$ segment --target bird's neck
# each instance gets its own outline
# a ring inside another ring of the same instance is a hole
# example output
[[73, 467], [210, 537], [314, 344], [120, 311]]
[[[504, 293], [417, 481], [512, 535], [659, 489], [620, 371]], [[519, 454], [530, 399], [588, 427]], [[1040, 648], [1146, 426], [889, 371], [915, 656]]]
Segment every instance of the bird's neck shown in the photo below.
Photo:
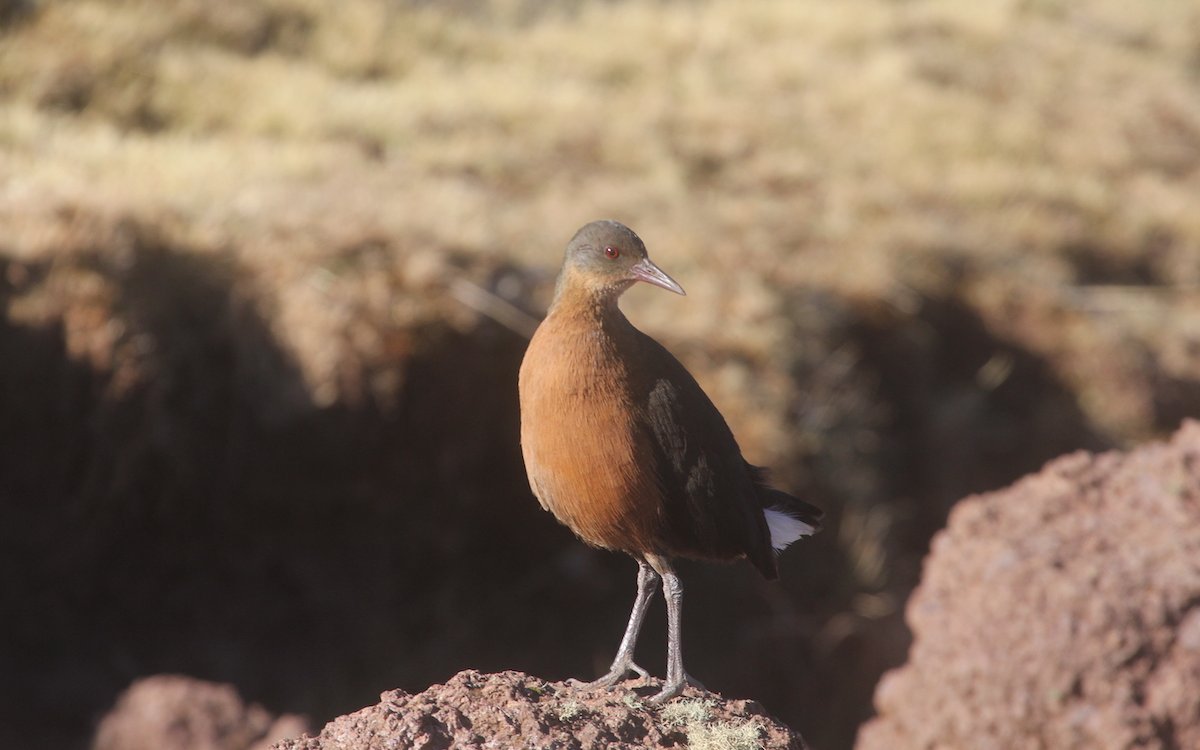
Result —
[[552, 303], [547, 316], [567, 317], [587, 321], [594, 321], [598, 324], [626, 321], [617, 304], [620, 296], [628, 285], [612, 286], [603, 286], [588, 284], [585, 280], [565, 271], [558, 281]]

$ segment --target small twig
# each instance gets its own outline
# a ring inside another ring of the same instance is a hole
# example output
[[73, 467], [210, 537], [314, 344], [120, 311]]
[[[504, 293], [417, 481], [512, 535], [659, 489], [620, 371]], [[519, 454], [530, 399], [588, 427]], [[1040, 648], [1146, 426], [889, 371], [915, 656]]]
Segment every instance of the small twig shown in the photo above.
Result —
[[1073, 307], [1094, 310], [1126, 309], [1151, 305], [1168, 304], [1187, 295], [1200, 293], [1200, 284], [1144, 285], [1104, 284], [1106, 285], [1075, 285], [1066, 287]]
[[527, 313], [501, 297], [486, 289], [464, 279], [454, 279], [449, 290], [456, 300], [475, 311], [490, 318], [506, 328], [526, 338], [531, 338], [539, 323], [539, 319]]

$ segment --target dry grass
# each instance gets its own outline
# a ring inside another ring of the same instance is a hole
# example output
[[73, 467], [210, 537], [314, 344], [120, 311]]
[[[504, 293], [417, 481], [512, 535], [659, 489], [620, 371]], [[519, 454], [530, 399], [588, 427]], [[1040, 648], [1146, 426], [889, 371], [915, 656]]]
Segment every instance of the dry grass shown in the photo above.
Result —
[[[1065, 343], [1087, 354], [1112, 348], [1092, 323], [1095, 305], [1175, 372], [1193, 372], [1196, 358], [1161, 344], [1135, 318], [1195, 316], [1200, 252], [1200, 101], [1194, 96], [1200, 43], [1195, 4], [1168, 0], [1148, 8], [1115, 2], [938, 2], [582, 4], [566, 12], [495, 3], [459, 15], [376, 0], [353, 0], [335, 7], [312, 0], [160, 4], [95, 0], [48, 4], [0, 37], [0, 81], [8, 114], [0, 123], [4, 199], [0, 219], [11, 252], [29, 256], [52, 248], [61, 207], [142, 218], [214, 247], [234, 247], [249, 266], [269, 276], [292, 264], [319, 265], [345, 245], [376, 237], [397, 248], [434, 247], [552, 267], [564, 238], [587, 218], [616, 215], [639, 229], [664, 265], [689, 282], [703, 304], [632, 296], [650, 328], [769, 352], [781, 336], [770, 286], [816, 285], [904, 304], [911, 291], [945, 284], [948, 264], [961, 261], [981, 270], [966, 293], [1003, 328], [1014, 295], [1045, 301], [1085, 329]], [[1087, 371], [1064, 366], [1091, 416], [1121, 437], [1151, 432], [1145, 411], [1105, 412], [1113, 393], [1089, 393]], [[1100, 280], [1123, 286], [1139, 273], [1159, 290], [1151, 299], [1114, 293], [1102, 303], [1074, 286], [1096, 267]], [[777, 428], [749, 425], [754, 444], [776, 444]]]

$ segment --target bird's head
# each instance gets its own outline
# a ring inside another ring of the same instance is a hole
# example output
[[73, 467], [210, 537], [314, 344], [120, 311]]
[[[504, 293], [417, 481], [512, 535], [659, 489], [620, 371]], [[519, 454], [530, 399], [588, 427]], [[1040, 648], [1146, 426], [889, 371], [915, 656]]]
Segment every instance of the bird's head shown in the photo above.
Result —
[[566, 285], [599, 297], [614, 299], [636, 282], [641, 281], [684, 295], [684, 289], [649, 259], [644, 243], [631, 229], [616, 221], [602, 220], [587, 224], [578, 231], [567, 246], [562, 275], [559, 281], [561, 295]]

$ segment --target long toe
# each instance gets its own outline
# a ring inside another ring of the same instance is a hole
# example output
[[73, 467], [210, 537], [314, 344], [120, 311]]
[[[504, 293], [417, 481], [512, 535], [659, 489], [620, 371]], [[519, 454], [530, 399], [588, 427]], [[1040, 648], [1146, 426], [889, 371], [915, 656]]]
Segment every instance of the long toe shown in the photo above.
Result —
[[678, 696], [689, 686], [706, 693], [710, 692], [701, 682], [689, 674], [685, 672], [682, 680], [676, 683], [665, 683], [661, 691], [648, 700], [653, 704], [659, 705], [673, 698]]
[[685, 672], [684, 675], [684, 681], [687, 685], [707, 693], [710, 692], [700, 681], [691, 675]]
[[576, 679], [571, 679], [567, 680], [567, 684], [573, 688], [581, 690], [587, 690], [611, 687], [617, 683], [624, 675], [610, 672], [596, 680], [590, 682], [586, 682]]
[[628, 664], [614, 667], [611, 671], [598, 679], [590, 682], [585, 682], [573, 679], [567, 681], [570, 686], [577, 689], [586, 690], [612, 687], [620, 682], [631, 672], [639, 676], [643, 681], [649, 679], [649, 674], [646, 670], [630, 660]]
[[660, 692], [648, 699], [649, 704], [660, 705], [676, 697], [682, 693], [686, 686], [685, 682], [681, 680], [674, 683], [665, 683]]

